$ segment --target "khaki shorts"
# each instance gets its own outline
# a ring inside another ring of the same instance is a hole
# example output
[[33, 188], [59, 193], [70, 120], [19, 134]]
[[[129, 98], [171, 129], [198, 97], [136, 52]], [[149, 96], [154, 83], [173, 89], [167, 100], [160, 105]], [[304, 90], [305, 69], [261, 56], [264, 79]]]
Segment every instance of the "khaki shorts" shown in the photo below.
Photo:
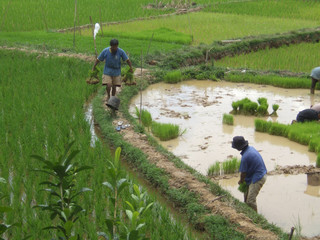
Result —
[[112, 84], [114, 86], [121, 86], [122, 83], [121, 78], [120, 76], [114, 76], [104, 75], [103, 73], [102, 80], [102, 85]]

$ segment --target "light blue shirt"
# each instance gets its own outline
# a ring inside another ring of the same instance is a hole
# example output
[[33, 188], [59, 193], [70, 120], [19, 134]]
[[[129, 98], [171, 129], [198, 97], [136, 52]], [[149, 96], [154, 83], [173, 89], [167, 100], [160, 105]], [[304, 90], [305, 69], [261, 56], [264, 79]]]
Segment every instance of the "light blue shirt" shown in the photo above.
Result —
[[116, 53], [111, 53], [111, 50], [109, 46], [102, 51], [98, 57], [99, 62], [100, 61], [104, 61], [105, 59], [104, 73], [105, 75], [114, 76], [120, 76], [121, 74], [121, 59], [124, 61], [128, 60], [128, 57], [124, 51], [120, 48], [118, 48]]
[[242, 156], [239, 171], [241, 172], [245, 172], [246, 174], [245, 180], [247, 184], [255, 183], [261, 179], [267, 172], [264, 162], [261, 155], [260, 154], [254, 147], [250, 146], [248, 146], [240, 153]]

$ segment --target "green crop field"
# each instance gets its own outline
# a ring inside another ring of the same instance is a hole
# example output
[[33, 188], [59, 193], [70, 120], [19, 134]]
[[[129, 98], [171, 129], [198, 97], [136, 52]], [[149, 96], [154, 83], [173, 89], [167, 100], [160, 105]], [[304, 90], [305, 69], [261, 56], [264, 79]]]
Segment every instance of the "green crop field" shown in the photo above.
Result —
[[238, 56], [232, 57], [227, 57], [214, 63], [216, 66], [220, 66], [236, 68], [244, 68], [260, 70], [286, 70], [294, 72], [304, 72], [309, 73], [314, 66], [320, 63], [320, 56], [313, 53], [319, 52], [320, 43], [303, 43], [296, 45], [286, 46], [276, 49], [272, 49], [262, 50], [257, 52], [253, 52], [249, 54], [243, 54]]
[[[75, 184], [80, 187], [90, 187], [92, 192], [84, 193], [80, 201], [86, 212], [80, 216], [80, 222], [74, 230], [84, 239], [97, 239], [97, 231], [107, 232], [107, 227], [104, 222], [111, 209], [110, 205], [112, 200], [108, 194], [107, 189], [102, 184], [107, 178], [107, 161], [111, 159], [111, 153], [101, 141], [97, 140], [92, 144], [90, 126], [85, 117], [85, 103], [97, 89], [98, 85], [87, 85], [85, 80], [91, 65], [83, 61], [74, 59], [56, 58], [51, 57], [47, 58], [40, 57], [36, 54], [29, 54], [0, 50], [0, 70], [1, 74], [0, 85], [0, 147], [0, 161], [1, 177], [7, 180], [7, 185], [1, 184], [0, 192], [12, 197], [1, 199], [1, 203], [9, 205], [15, 210], [7, 213], [5, 219], [6, 223], [21, 223], [21, 227], [14, 227], [7, 235], [8, 239], [15, 239], [20, 240], [29, 234], [34, 239], [50, 239], [56, 234], [40, 229], [52, 225], [49, 213], [33, 208], [36, 204], [44, 204], [50, 201], [47, 193], [40, 190], [46, 188], [39, 183], [46, 180], [46, 176], [42, 173], [34, 172], [34, 168], [40, 168], [39, 162], [29, 156], [35, 154], [43, 156], [51, 162], [55, 161], [68, 142], [75, 140], [74, 150], [79, 148], [80, 152], [76, 160], [78, 164], [91, 166], [94, 168], [84, 173], [79, 173]], [[178, 223], [172, 222], [171, 217], [165, 209], [156, 203], [152, 211], [145, 217], [148, 223], [146, 229], [152, 235], [152, 239], [182, 239], [186, 233], [184, 228]], [[123, 203], [129, 199], [131, 192], [127, 191], [121, 195]], [[127, 177], [124, 172], [121, 177]], [[191, 235], [187, 239], [194, 239]]]
[[[174, 30], [178, 32], [193, 36], [193, 44], [196, 45], [203, 43], [209, 44], [216, 40], [220, 40], [238, 38], [255, 35], [281, 33], [304, 28], [315, 27], [319, 25], [320, 21], [311, 20], [279, 18], [275, 17], [251, 16], [245, 15], [213, 13], [198, 12], [185, 15], [172, 16], [165, 18], [160, 18], [156, 19], [132, 22], [108, 26], [105, 30], [107, 34], [109, 30], [113, 33], [125, 34], [130, 34], [131, 38], [136, 38], [135, 36], [141, 35], [145, 31], [157, 30], [159, 28], [166, 28]], [[85, 33], [90, 34], [90, 30]]]
[[240, 1], [236, 3], [232, 4], [220, 3], [222, 4], [217, 3], [205, 9], [204, 11], [212, 12], [225, 13], [244, 15], [259, 16], [274, 17], [296, 19], [302, 19], [320, 21], [319, 9], [320, 7], [320, 2], [316, 0], [301, 1], [283, 0], [280, 1], [276, 0], [257, 0], [255, 1]]

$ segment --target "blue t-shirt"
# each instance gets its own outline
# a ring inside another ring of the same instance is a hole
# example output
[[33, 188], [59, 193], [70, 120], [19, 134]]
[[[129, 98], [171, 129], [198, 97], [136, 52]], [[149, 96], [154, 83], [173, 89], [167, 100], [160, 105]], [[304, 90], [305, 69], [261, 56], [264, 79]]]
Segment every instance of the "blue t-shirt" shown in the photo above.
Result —
[[124, 62], [125, 61], [129, 58], [128, 57], [124, 51], [120, 48], [118, 48], [116, 53], [115, 54], [111, 53], [111, 50], [109, 46], [102, 51], [98, 57], [99, 62], [100, 61], [104, 61], [105, 59], [104, 73], [105, 75], [114, 76], [120, 76], [121, 74], [121, 58]]
[[245, 180], [247, 184], [255, 183], [261, 179], [267, 172], [264, 162], [261, 155], [260, 154], [254, 147], [250, 146], [246, 147], [241, 153], [242, 156], [239, 171], [241, 172], [245, 172], [246, 174]]

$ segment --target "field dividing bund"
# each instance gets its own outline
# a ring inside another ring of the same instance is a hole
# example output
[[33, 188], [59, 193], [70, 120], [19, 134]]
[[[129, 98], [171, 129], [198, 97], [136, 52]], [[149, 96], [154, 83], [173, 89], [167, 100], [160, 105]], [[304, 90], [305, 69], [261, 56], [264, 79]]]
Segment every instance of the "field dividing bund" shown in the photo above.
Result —
[[[81, 166], [85, 165], [92, 166], [92, 170], [78, 173], [75, 184], [77, 188], [88, 187], [94, 190], [80, 196], [79, 202], [86, 211], [80, 215], [80, 219], [75, 224], [74, 232], [80, 235], [82, 239], [98, 239], [97, 231], [108, 231], [105, 222], [107, 216], [113, 213], [112, 200], [106, 188], [102, 184], [107, 178], [107, 161], [112, 159], [109, 148], [97, 138], [92, 146], [90, 126], [86, 119], [85, 112], [85, 103], [99, 87], [98, 85], [88, 85], [85, 81], [89, 70], [93, 66], [84, 61], [68, 58], [46, 57], [36, 54], [30, 54], [17, 51], [0, 50], [0, 70], [1, 74], [0, 87], [0, 176], [7, 180], [8, 184], [1, 184], [1, 192], [9, 196], [1, 200], [1, 205], [10, 206], [14, 210], [1, 216], [5, 223], [10, 224], [17, 222], [22, 225], [11, 228], [5, 235], [5, 239], [19, 240], [28, 235], [33, 239], [50, 239], [57, 237], [55, 230], [42, 230], [42, 228], [53, 225], [60, 221], [56, 218], [51, 221], [49, 213], [33, 207], [39, 204], [48, 204], [51, 200], [48, 193], [42, 190], [47, 187], [39, 184], [44, 181], [54, 179], [46, 179], [43, 173], [33, 172], [35, 168], [41, 169], [41, 163], [29, 156], [36, 154], [44, 157], [48, 160], [56, 162], [58, 157], [70, 141], [75, 140], [73, 150], [77, 149], [81, 151], [74, 160]], [[153, 239], [182, 239], [185, 235], [189, 239], [195, 239], [190, 232], [168, 213], [168, 211], [148, 195], [146, 200], [155, 202], [149, 214], [145, 215], [146, 223], [145, 232]], [[121, 196], [119, 215], [124, 217], [120, 220], [126, 221], [125, 214], [125, 201], [131, 201], [132, 188], [130, 186]], [[122, 177], [126, 179], [126, 173], [122, 172]]]

